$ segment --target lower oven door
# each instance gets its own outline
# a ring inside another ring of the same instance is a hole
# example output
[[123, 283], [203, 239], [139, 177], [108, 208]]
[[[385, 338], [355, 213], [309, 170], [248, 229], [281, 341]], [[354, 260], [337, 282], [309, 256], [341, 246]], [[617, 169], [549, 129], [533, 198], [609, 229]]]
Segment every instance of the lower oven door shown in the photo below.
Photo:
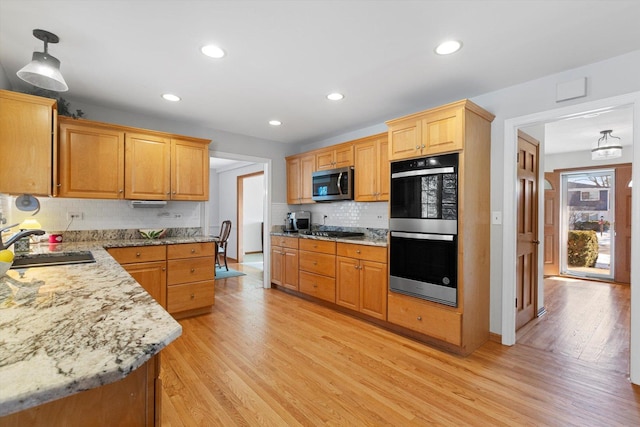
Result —
[[449, 234], [435, 234], [392, 231], [390, 243], [390, 261], [389, 266], [390, 272], [389, 285], [391, 291], [401, 293], [451, 306], [457, 307], [457, 236]]

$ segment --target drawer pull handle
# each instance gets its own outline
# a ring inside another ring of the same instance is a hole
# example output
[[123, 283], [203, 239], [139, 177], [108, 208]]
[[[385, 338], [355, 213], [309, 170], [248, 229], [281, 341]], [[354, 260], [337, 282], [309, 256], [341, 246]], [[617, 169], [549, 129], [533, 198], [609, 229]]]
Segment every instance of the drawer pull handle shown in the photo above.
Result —
[[422, 319], [421, 315], [420, 317], [419, 315], [417, 318], [418, 321], [421, 321]]
[[192, 300], [195, 299], [195, 294], [192, 293], [190, 296]]
[[191, 273], [194, 273], [196, 271], [195, 268], [191, 268], [190, 272], [191, 270]]

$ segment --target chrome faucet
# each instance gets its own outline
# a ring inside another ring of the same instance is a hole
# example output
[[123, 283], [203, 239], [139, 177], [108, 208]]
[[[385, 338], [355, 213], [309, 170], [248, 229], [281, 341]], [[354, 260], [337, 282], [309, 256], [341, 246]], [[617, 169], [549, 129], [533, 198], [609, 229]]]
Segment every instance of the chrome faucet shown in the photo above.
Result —
[[13, 224], [13, 225], [6, 227], [0, 229], [0, 251], [8, 248], [17, 241], [25, 237], [32, 235], [41, 235], [45, 234], [45, 230], [38, 229], [22, 230], [16, 233], [9, 238], [5, 244], [2, 239], [2, 233], [7, 230], [8, 230], [20, 224]]

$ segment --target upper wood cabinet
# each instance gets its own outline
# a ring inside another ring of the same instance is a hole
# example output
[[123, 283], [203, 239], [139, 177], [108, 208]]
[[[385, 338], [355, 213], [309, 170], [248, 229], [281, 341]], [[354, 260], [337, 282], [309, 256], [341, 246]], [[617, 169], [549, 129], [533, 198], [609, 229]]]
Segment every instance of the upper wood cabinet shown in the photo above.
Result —
[[66, 117], [59, 117], [59, 154], [58, 158], [59, 174], [58, 195], [62, 197], [81, 198], [120, 199], [124, 197], [124, 159], [125, 137], [124, 131], [115, 129], [108, 125], [102, 125], [95, 123], [76, 120]]
[[209, 183], [209, 173], [208, 140], [185, 137], [91, 121], [60, 117], [60, 130], [58, 165], [60, 180], [59, 195], [63, 197], [114, 199], [166, 200], [208, 201]]
[[57, 100], [7, 91], [0, 89], [0, 193], [15, 194], [55, 195], [56, 164], [54, 160], [57, 154], [55, 142], [57, 138]]
[[494, 116], [475, 104], [468, 100], [464, 100], [386, 122], [389, 128], [388, 134], [389, 140], [389, 159], [393, 161], [412, 157], [436, 154], [461, 150], [465, 148], [465, 121], [468, 114], [475, 114], [485, 118], [489, 122], [493, 120]]
[[341, 144], [317, 151], [315, 156], [316, 160], [316, 171], [352, 166], [354, 165], [353, 145], [350, 141], [349, 143]]
[[385, 133], [361, 139], [354, 142], [354, 154], [355, 162], [354, 172], [355, 176], [354, 191], [354, 201], [385, 201], [389, 200], [389, 186], [390, 184], [388, 152], [388, 135]]
[[315, 154], [305, 154], [288, 157], [286, 159], [287, 185], [287, 204], [294, 204], [314, 203], [312, 196], [312, 174], [315, 170], [316, 158]]

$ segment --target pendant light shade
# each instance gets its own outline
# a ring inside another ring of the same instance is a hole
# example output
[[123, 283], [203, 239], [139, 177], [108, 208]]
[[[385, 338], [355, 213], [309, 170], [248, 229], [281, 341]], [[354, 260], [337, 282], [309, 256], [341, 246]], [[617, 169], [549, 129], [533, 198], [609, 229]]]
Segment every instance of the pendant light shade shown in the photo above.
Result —
[[609, 138], [614, 138], [620, 141], [620, 138], [612, 135], [611, 136], [612, 130], [604, 130], [600, 132], [603, 135], [598, 139], [596, 148], [592, 149], [592, 160], [602, 160], [621, 157], [622, 155], [622, 147], [620, 143], [612, 140], [610, 142]]
[[59, 39], [56, 35], [44, 30], [34, 29], [33, 35], [44, 42], [44, 52], [34, 52], [30, 63], [17, 72], [17, 76], [24, 81], [41, 88], [58, 92], [63, 92], [69, 89], [60, 71], [60, 61], [56, 58], [48, 53], [48, 43], [58, 43]]

